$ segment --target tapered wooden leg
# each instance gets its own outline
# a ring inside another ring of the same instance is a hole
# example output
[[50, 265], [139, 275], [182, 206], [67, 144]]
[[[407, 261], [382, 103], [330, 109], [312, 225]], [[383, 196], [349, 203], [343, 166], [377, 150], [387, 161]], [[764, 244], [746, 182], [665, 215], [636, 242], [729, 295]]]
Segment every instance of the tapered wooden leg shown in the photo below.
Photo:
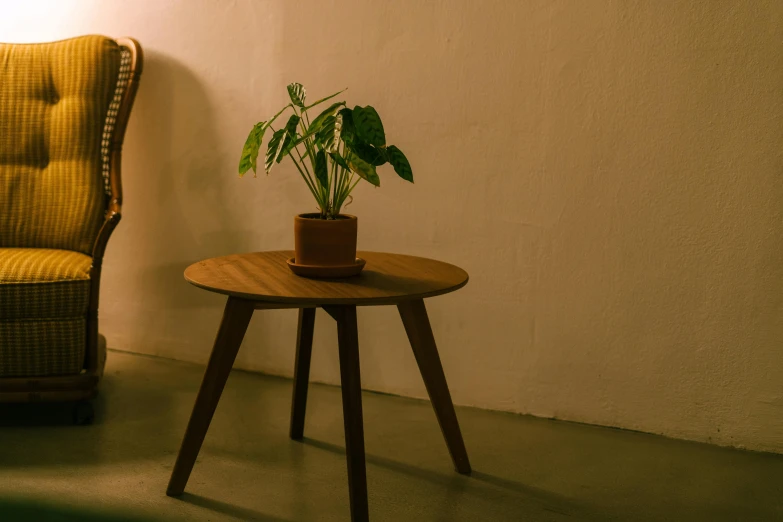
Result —
[[167, 489], [167, 496], [177, 496], [183, 493], [189, 477], [237, 354], [255, 307], [252, 302], [234, 297], [229, 297], [225, 308], [223, 317], [205, 373]]
[[434, 337], [423, 300], [420, 299], [398, 303], [398, 309], [428, 393], [456, 470], [463, 474], [469, 474], [471, 470], [469, 461], [437, 349]]
[[365, 522], [369, 520], [363, 427], [357, 321], [355, 306], [332, 306], [323, 308], [337, 321], [343, 409], [351, 516], [352, 522]]
[[316, 308], [300, 308], [299, 314], [293, 389], [290, 428], [289, 434], [291, 439], [300, 440], [303, 436], [311, 356]]

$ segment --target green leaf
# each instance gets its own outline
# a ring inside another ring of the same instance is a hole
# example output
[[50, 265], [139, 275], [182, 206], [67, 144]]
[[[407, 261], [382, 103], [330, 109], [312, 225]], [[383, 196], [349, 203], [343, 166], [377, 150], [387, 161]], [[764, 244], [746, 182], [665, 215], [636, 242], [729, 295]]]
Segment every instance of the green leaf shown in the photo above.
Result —
[[375, 186], [380, 186], [380, 180], [374, 166], [364, 161], [353, 153], [349, 153], [346, 158], [351, 170], [364, 179]]
[[268, 175], [273, 165], [285, 132], [285, 129], [279, 129], [273, 133], [272, 137], [269, 141], [265, 158], [265, 170]]
[[262, 141], [264, 133], [267, 127], [267, 122], [259, 122], [251, 130], [243, 147], [239, 165], [239, 172], [240, 176], [244, 175], [251, 167], [255, 174], [257, 170], [257, 158]]
[[293, 104], [301, 108], [305, 108], [306, 91], [302, 84], [296, 83], [292, 83], [287, 86], [288, 93], [291, 100]]
[[353, 117], [353, 111], [347, 107], [340, 110], [338, 114], [343, 117], [342, 118], [341, 139], [347, 143], [351, 143], [354, 141], [355, 133], [355, 127]]
[[351, 170], [350, 167], [344, 158], [337, 152], [330, 152], [329, 154], [333, 161], [346, 170]]
[[316, 178], [320, 184], [323, 188], [327, 188], [328, 184], [328, 168], [325, 151], [322, 149], [316, 152], [314, 169]]
[[[308, 138], [309, 138], [317, 133], [313, 132], [308, 132], [303, 136], [299, 136], [294, 142], [292, 148], [297, 146], [303, 142]], [[309, 154], [307, 150], [304, 151], [305, 155]]]
[[300, 121], [300, 117], [296, 114], [292, 114], [286, 124], [285, 128], [286, 132], [290, 137], [295, 138], [296, 134], [296, 130], [298, 126]]
[[307, 131], [309, 133], [316, 132], [320, 129], [323, 124], [325, 119], [332, 116], [336, 113], [340, 106], [344, 105], [345, 102], [338, 102], [333, 104], [316, 117], [311, 123]]
[[297, 140], [296, 130], [301, 118], [295, 114], [291, 115], [284, 129], [283, 129], [285, 133], [282, 139], [278, 153], [275, 160], [279, 164], [285, 156], [291, 151]]
[[310, 105], [305, 107], [304, 108], [305, 111], [320, 104], [338, 95], [346, 90], [347, 89], [343, 89], [343, 90], [337, 92], [333, 94], [321, 99]]
[[410, 182], [413, 182], [413, 176], [410, 164], [401, 150], [392, 144], [387, 149], [390, 164], [392, 165], [395, 171], [401, 178]]
[[316, 136], [315, 142], [328, 151], [332, 152], [336, 150], [336, 146], [341, 135], [342, 119], [339, 115], [335, 116], [328, 116], [324, 121]]
[[385, 136], [383, 125], [379, 116], [375, 109], [370, 106], [363, 107], [357, 106], [353, 110], [353, 120], [356, 130], [356, 134], [363, 142], [379, 147], [386, 147]]
[[387, 163], [387, 158], [386, 149], [374, 147], [357, 140], [350, 145], [350, 149], [363, 160], [377, 167]]

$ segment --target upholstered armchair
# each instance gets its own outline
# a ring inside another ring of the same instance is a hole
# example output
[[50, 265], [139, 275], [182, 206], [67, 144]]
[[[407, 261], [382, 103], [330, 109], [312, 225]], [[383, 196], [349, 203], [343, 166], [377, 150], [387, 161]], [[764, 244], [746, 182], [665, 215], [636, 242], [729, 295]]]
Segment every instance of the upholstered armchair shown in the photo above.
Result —
[[76, 401], [74, 413], [76, 423], [92, 422], [92, 408], [88, 400], [95, 396], [103, 371], [106, 354], [106, 341], [98, 332], [98, 303], [102, 260], [108, 239], [120, 219], [122, 196], [120, 169], [123, 138], [142, 69], [142, 51], [136, 40], [86, 36], [52, 43], [36, 44], [0, 44], [0, 402], [55, 401]]

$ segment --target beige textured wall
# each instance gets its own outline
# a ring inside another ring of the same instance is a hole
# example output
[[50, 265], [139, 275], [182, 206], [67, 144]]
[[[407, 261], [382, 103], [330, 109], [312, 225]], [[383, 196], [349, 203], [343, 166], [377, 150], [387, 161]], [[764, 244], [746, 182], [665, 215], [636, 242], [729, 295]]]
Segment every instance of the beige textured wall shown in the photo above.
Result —
[[[307, 191], [289, 164], [265, 178], [238, 180], [234, 171], [247, 129], [284, 102], [286, 83], [300, 80], [315, 96], [348, 86], [348, 101], [377, 107], [393, 140], [409, 155], [418, 181], [411, 187], [386, 171], [381, 189], [359, 188], [350, 211], [360, 216], [360, 248], [406, 252], [451, 261], [470, 271], [472, 281], [462, 292], [430, 301], [431, 318], [456, 403], [627, 428], [728, 445], [783, 452], [783, 6], [779, 1], [455, 1], [147, 1], [0, 2], [0, 41], [46, 40], [89, 32], [138, 37], [147, 50], [146, 70], [126, 142], [124, 219], [107, 251], [101, 327], [113, 348], [205, 362], [219, 320], [222, 299], [187, 286], [180, 273], [199, 257], [292, 246], [292, 215], [313, 207]], [[367, 388], [420, 397], [425, 393], [394, 308], [360, 310], [363, 383]], [[238, 359], [239, 367], [290, 376], [293, 365], [294, 312], [267, 312], [255, 318]], [[313, 369], [314, 379], [334, 383], [338, 378], [334, 325], [319, 311]]]

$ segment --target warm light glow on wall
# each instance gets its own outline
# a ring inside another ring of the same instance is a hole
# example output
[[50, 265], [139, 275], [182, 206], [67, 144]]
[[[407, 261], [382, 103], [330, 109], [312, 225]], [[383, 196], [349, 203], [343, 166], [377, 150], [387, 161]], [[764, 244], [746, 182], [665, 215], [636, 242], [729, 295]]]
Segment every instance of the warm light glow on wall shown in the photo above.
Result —
[[13, 43], [46, 42], [74, 36], [83, 33], [90, 21], [93, 2], [81, 0], [33, 0], [26, 2], [22, 2], [14, 0], [0, 0], [0, 42]]

